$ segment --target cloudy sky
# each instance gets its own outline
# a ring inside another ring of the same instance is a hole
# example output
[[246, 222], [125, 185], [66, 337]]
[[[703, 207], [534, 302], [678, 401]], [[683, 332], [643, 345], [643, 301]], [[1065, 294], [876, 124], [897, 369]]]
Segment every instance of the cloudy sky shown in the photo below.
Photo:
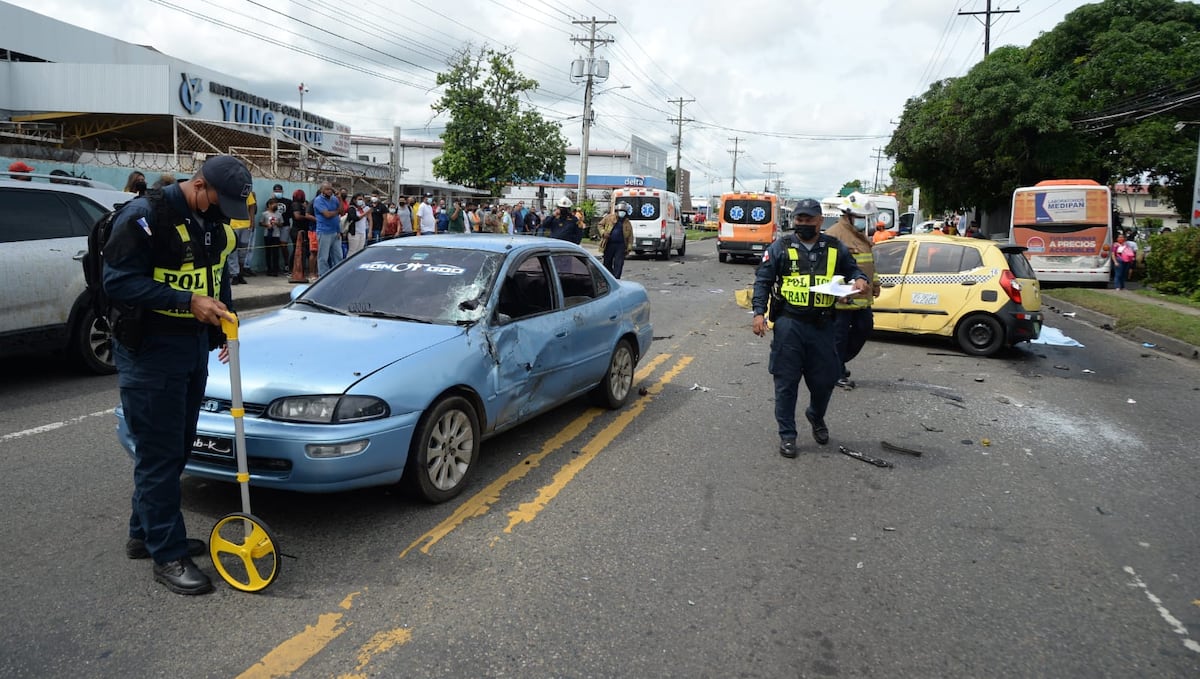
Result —
[[[962, 75], [983, 57], [983, 16], [959, 16], [959, 12], [983, 12], [989, 0], [644, 0], [634, 3], [600, 0], [146, 0], [6, 0], [10, 3], [247, 80], [257, 94], [282, 102], [295, 102], [300, 81], [309, 86], [304, 109], [350, 125], [355, 133], [388, 136], [397, 124], [405, 138], [436, 138], [446, 123], [429, 108], [439, 95], [434, 78], [453, 54], [469, 43], [511, 51], [518, 69], [541, 84], [530, 102], [547, 118], [561, 121], [570, 145], [580, 145], [583, 86], [569, 79], [569, 64], [586, 49], [570, 39], [588, 34], [575, 20], [612, 20], [598, 35], [613, 41], [596, 49], [610, 64], [610, 76], [598, 89], [590, 146], [594, 149], [628, 149], [631, 133], [667, 149], [673, 166], [676, 107], [668, 99], [695, 99], [684, 107], [682, 166], [692, 171], [694, 195], [726, 190], [733, 177], [733, 138], [738, 138], [737, 181], [739, 188], [762, 188], [769, 175], [795, 196], [825, 196], [850, 179], [876, 181], [876, 150], [885, 146], [908, 98], [923, 93], [932, 81]], [[992, 16], [992, 46], [1025, 44], [1053, 27], [1085, 0], [991, 0], [992, 10], [1020, 10]], [[879, 162], [883, 183], [890, 163], [886, 157]]]

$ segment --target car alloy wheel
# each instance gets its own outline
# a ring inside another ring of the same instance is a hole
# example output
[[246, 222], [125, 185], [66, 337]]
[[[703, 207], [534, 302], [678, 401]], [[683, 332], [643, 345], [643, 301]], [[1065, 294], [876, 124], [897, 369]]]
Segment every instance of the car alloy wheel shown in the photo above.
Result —
[[597, 387], [596, 396], [600, 405], [613, 409], [621, 408], [627, 401], [632, 388], [634, 370], [636, 362], [632, 348], [628, 339], [621, 339], [618, 343], [612, 354], [609, 367], [602, 381]]
[[413, 440], [405, 477], [421, 497], [430, 502], [444, 502], [460, 493], [474, 469], [480, 445], [480, 438], [478, 418], [470, 402], [460, 396], [450, 396], [438, 401], [423, 417]]

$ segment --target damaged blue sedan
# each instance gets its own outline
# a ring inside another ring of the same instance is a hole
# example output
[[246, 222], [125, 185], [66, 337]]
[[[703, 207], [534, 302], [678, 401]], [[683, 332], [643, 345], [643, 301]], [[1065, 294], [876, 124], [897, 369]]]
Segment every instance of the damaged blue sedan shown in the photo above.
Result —
[[[390, 240], [371, 245], [298, 293], [286, 307], [243, 323], [239, 333], [247, 448], [251, 485], [306, 492], [329, 492], [402, 482], [427, 501], [443, 502], [461, 493], [476, 468], [483, 440], [587, 393], [607, 408], [621, 408], [630, 397], [635, 367], [653, 339], [648, 296], [640, 284], [614, 279], [586, 250], [569, 242], [535, 237], [491, 235], [443, 235]], [[235, 482], [229, 371], [212, 353], [209, 381], [186, 472], [203, 477]], [[134, 445], [118, 412], [120, 438], [127, 448]]]

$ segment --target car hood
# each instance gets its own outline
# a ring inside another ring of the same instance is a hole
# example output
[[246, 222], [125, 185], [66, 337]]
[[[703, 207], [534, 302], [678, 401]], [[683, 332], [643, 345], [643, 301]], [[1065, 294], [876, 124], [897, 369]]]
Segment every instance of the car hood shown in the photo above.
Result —
[[[280, 396], [302, 394], [340, 394], [359, 381], [385, 366], [463, 334], [464, 327], [337, 315], [307, 310], [284, 309], [243, 323], [239, 329], [239, 351], [243, 400], [248, 403], [265, 403]], [[217, 351], [210, 354], [207, 395], [214, 398], [230, 398], [230, 367], [219, 362]]]

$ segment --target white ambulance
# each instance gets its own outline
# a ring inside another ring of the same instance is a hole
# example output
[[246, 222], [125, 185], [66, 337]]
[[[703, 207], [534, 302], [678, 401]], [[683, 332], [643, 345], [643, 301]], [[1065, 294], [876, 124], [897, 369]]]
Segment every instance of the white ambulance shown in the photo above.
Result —
[[614, 189], [611, 196], [610, 204], [615, 212], [618, 205], [624, 205], [629, 216], [634, 235], [633, 252], [639, 255], [655, 254], [662, 259], [669, 259], [671, 250], [676, 250], [681, 257], [685, 254], [686, 235], [681, 217], [681, 204], [677, 194], [659, 189], [630, 187]]

